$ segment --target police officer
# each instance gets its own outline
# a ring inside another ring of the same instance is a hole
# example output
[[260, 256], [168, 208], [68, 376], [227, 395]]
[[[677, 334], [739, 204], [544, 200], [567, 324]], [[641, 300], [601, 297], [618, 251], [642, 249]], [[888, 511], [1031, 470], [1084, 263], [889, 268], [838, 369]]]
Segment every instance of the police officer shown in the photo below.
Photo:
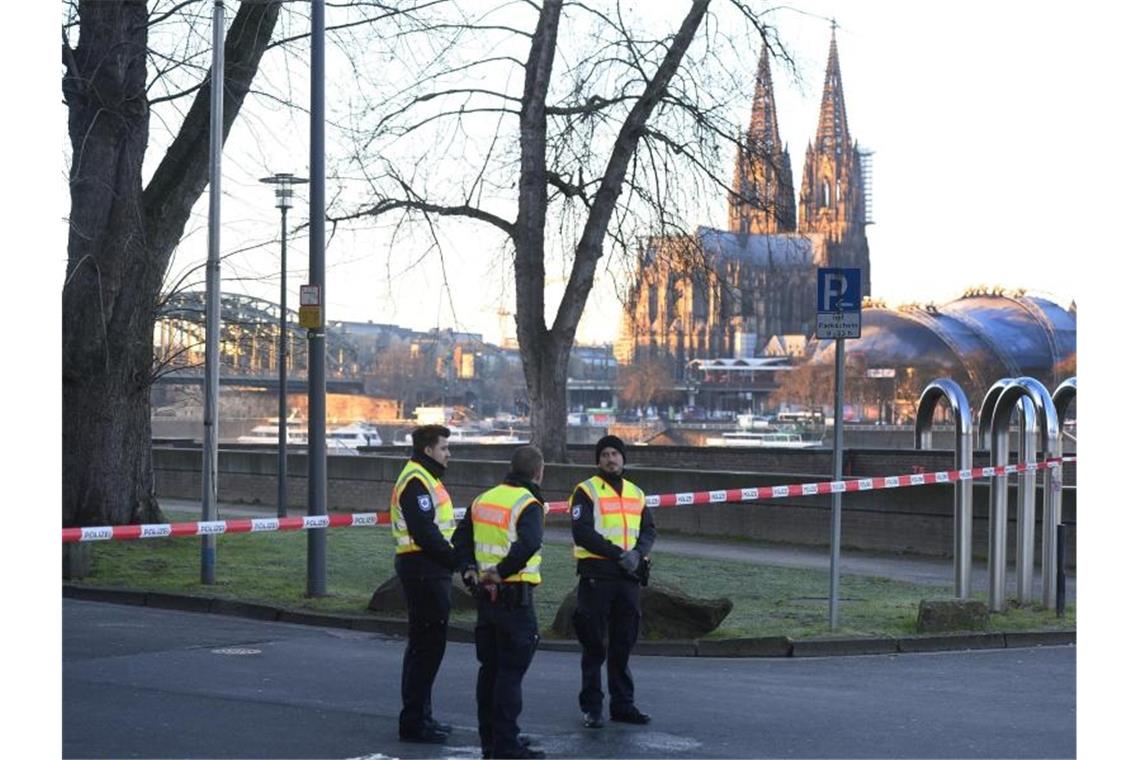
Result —
[[403, 742], [444, 743], [452, 728], [436, 721], [432, 715], [431, 690], [444, 654], [451, 602], [451, 575], [457, 565], [453, 548], [449, 542], [455, 528], [451, 498], [441, 481], [450, 457], [448, 446], [449, 429], [440, 424], [417, 427], [412, 434], [413, 453], [397, 480], [392, 492], [390, 506], [391, 528], [396, 544], [395, 568], [403, 589], [408, 611], [408, 637], [404, 655], [401, 688], [403, 707], [399, 717], [399, 737]]
[[[582, 681], [579, 702], [586, 728], [603, 727], [602, 710], [601, 664], [606, 661], [611, 720], [645, 725], [651, 718], [637, 708], [634, 701], [634, 685], [628, 662], [638, 636], [640, 621], [640, 583], [635, 573], [652, 548], [657, 534], [651, 512], [645, 508], [645, 497], [641, 489], [624, 477], [625, 447], [620, 438], [607, 434], [596, 443], [595, 452], [599, 472], [576, 486], [571, 496], [573, 554], [576, 559], [579, 582], [573, 623], [582, 649], [581, 665]], [[608, 633], [608, 654], [604, 640]]]
[[545, 754], [520, 737], [517, 720], [522, 708], [522, 681], [538, 644], [538, 630], [533, 601], [533, 590], [541, 581], [540, 569], [545, 503], [539, 488], [543, 476], [544, 458], [539, 449], [530, 445], [517, 448], [511, 458], [511, 470], [502, 483], [478, 496], [457, 527], [454, 537], [455, 548], [465, 583], [475, 592], [479, 606], [475, 631], [476, 653], [480, 664], [476, 687], [478, 725], [484, 758], [544, 758]]

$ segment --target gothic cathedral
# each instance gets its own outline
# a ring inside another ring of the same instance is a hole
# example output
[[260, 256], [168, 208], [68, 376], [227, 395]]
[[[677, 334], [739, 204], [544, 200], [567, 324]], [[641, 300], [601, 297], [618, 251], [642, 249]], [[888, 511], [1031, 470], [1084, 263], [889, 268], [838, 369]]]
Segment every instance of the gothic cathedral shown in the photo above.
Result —
[[869, 223], [863, 173], [863, 157], [848, 128], [836, 41], [833, 28], [816, 136], [806, 149], [797, 213], [789, 153], [780, 138], [767, 49], [761, 54], [748, 132], [739, 140], [726, 230], [700, 226], [692, 237], [664, 237], [648, 240], [631, 296], [631, 313], [626, 317], [615, 353], [623, 364], [651, 356], [670, 359], [679, 379], [691, 359], [755, 357], [774, 338], [811, 335], [815, 325], [817, 267], [861, 267], [863, 296], [871, 295], [870, 262], [865, 227]]

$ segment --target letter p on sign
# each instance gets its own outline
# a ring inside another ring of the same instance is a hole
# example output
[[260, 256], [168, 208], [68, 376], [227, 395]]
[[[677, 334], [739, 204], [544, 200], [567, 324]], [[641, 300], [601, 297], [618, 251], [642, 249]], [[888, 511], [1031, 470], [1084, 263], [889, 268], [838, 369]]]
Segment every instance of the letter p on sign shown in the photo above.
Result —
[[831, 272], [826, 272], [822, 274], [824, 279], [821, 310], [830, 312], [840, 310], [837, 305], [842, 303], [842, 298], [847, 290], [847, 282], [845, 277], [841, 273]]

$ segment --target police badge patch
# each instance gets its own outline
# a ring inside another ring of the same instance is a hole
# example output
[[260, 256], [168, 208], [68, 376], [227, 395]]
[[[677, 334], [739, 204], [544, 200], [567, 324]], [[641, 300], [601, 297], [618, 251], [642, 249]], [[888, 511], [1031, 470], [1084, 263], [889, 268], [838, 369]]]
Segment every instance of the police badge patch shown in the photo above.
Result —
[[431, 500], [428, 495], [425, 494], [418, 497], [418, 502], [419, 508], [423, 511], [429, 511], [432, 507]]
[[572, 520], [578, 520], [581, 515], [581, 505], [575, 505], [572, 510]]

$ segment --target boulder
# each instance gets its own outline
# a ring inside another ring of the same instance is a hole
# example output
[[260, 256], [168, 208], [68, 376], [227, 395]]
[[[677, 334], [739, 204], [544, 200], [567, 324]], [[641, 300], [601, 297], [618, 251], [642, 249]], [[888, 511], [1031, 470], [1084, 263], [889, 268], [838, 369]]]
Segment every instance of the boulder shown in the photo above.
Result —
[[[368, 610], [387, 615], [406, 615], [407, 610], [401, 583], [397, 576], [393, 576], [380, 585], [373, 594], [368, 605]], [[476, 602], [454, 574], [452, 578], [451, 601], [453, 611], [467, 611], [476, 609]]]
[[965, 630], [984, 630], [988, 621], [988, 610], [985, 602], [954, 599], [952, 600], [922, 600], [919, 605], [917, 629], [921, 633], [932, 633]]
[[[640, 637], [648, 639], [697, 639], [716, 629], [733, 608], [732, 601], [726, 598], [702, 599], [687, 595], [677, 587], [651, 580], [650, 585], [641, 588], [642, 616], [640, 626]], [[575, 609], [577, 591], [575, 587], [566, 595], [557, 612], [552, 628], [557, 635], [567, 638], [576, 638], [572, 622], [572, 616]]]

